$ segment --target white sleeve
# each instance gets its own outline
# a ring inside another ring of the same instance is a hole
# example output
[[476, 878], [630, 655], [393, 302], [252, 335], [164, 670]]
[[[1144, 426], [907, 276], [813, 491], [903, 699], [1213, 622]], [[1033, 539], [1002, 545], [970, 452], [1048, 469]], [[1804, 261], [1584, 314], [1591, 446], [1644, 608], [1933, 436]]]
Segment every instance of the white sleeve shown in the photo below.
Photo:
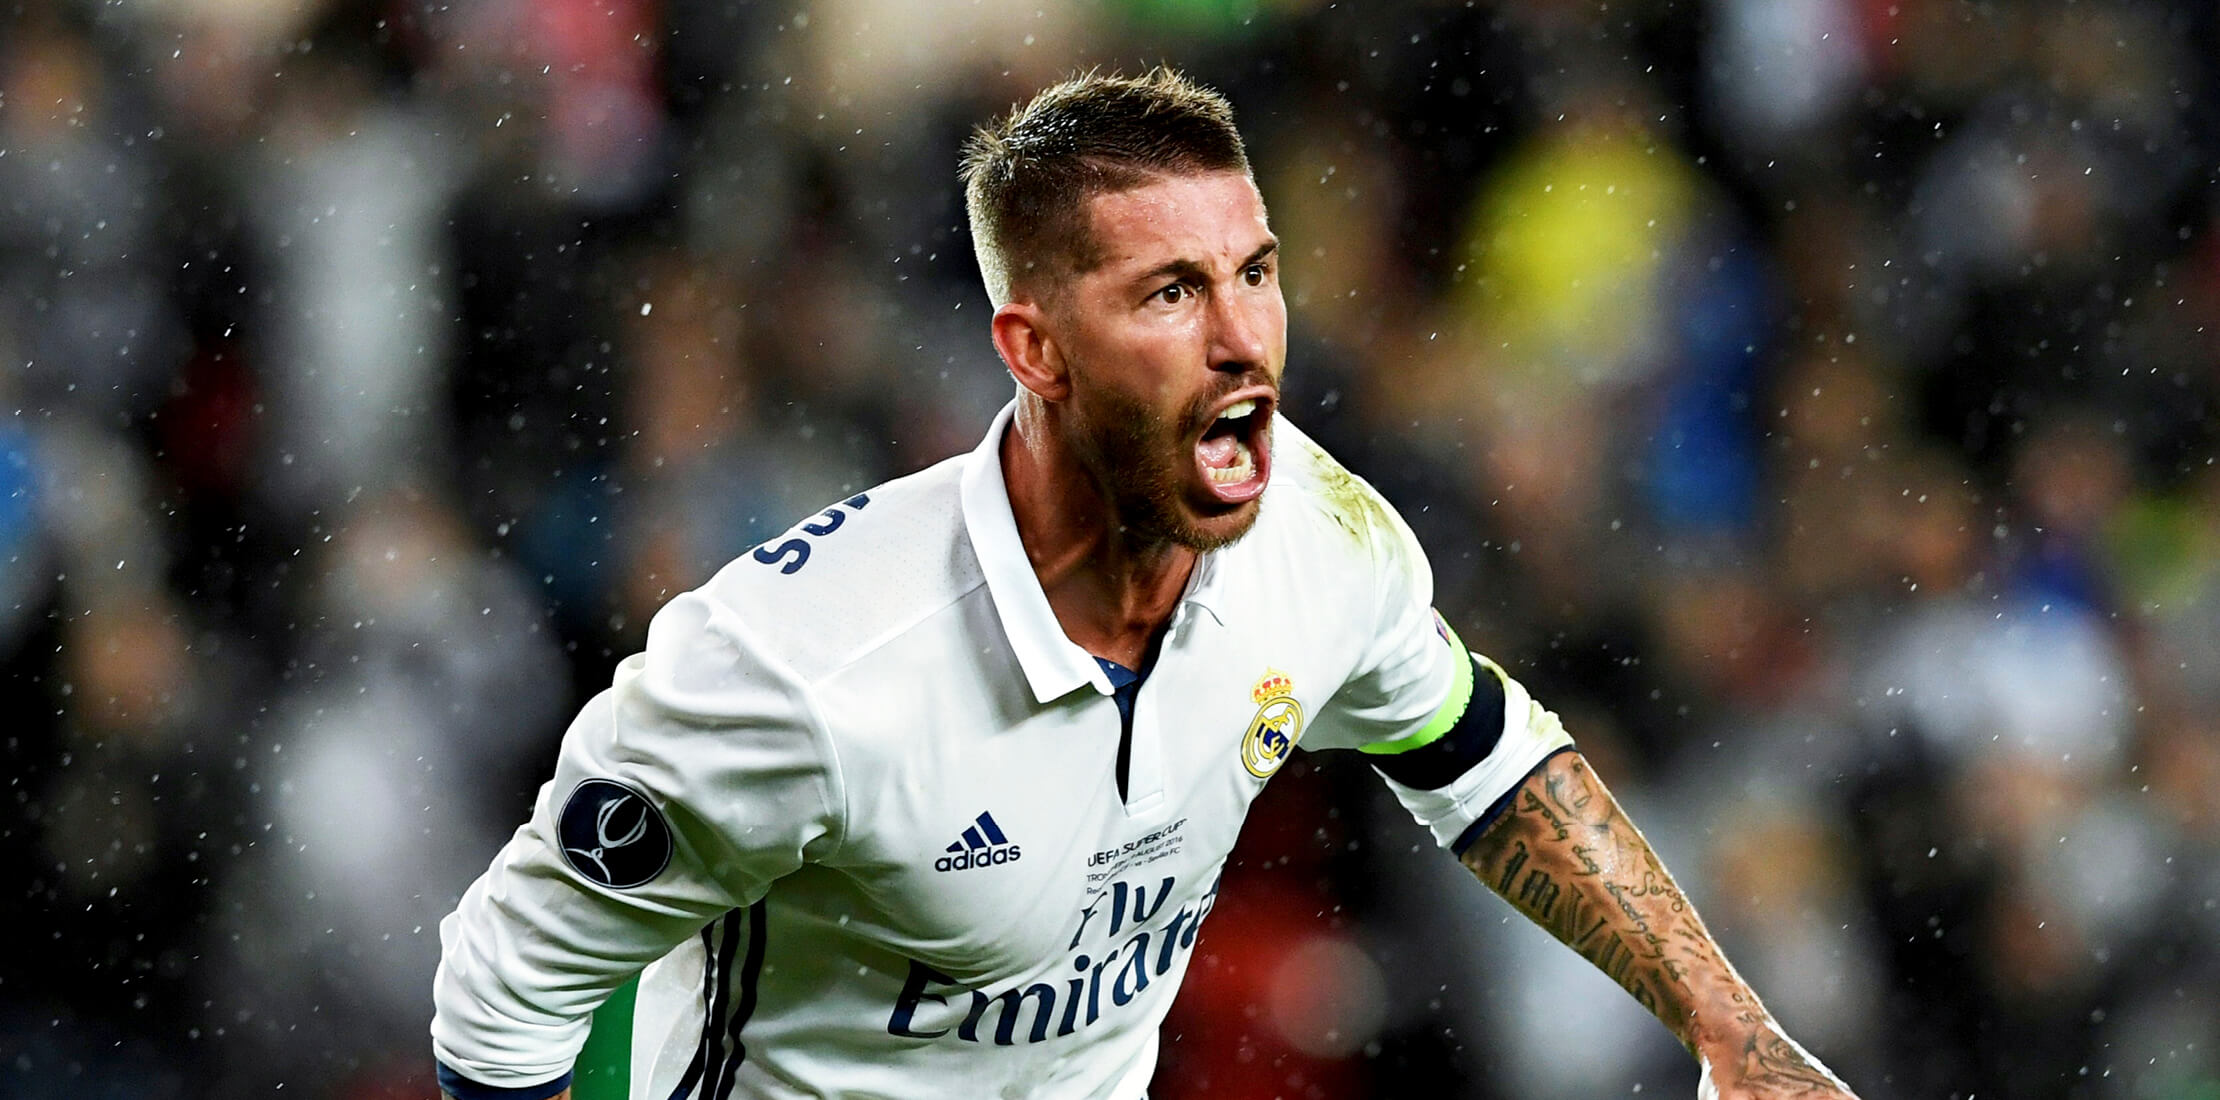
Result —
[[550, 1082], [569, 1072], [589, 1028], [591, 1013], [617, 986], [719, 915], [760, 899], [773, 881], [837, 845], [844, 801], [826, 735], [794, 674], [762, 650], [733, 610], [697, 592], [674, 599], [651, 623], [645, 652], [620, 664], [612, 687], [589, 702], [565, 735], [554, 779], [540, 790], [535, 811], [441, 924], [443, 954], [434, 983], [433, 1049], [442, 1066], [480, 1085], [511, 1089]]
[[[1445, 847], [1456, 848], [1467, 830], [1544, 759], [1572, 743], [1555, 715], [1532, 700], [1525, 689], [1493, 662], [1468, 651], [1432, 608], [1432, 574], [1424, 552], [1403, 519], [1368, 485], [1355, 481], [1369, 498], [1376, 520], [1371, 526], [1375, 609], [1367, 647], [1353, 675], [1327, 704], [1315, 747], [1352, 747], [1375, 757], [1375, 765], [1404, 806]], [[1394, 773], [1432, 772], [1440, 776], [1423, 787], [1397, 781]], [[1385, 758], [1427, 756], [1420, 768], [1399, 768]], [[1497, 699], [1503, 701], [1500, 715], [1492, 712]]]
[[[1383, 771], [1383, 779], [1419, 824], [1429, 829], [1439, 844], [1459, 853], [1474, 839], [1467, 834], [1501, 798], [1513, 791], [1538, 764], [1573, 743], [1555, 713], [1533, 700], [1524, 688], [1491, 660], [1474, 653], [1467, 658], [1459, 645], [1458, 661], [1470, 660], [1476, 676], [1491, 676], [1500, 684], [1503, 703], [1499, 738], [1483, 753], [1476, 748], [1466, 750], [1465, 759], [1473, 761], [1454, 779], [1439, 788], [1425, 789], [1403, 784]], [[1462, 720], [1490, 727], [1495, 724], [1476, 712]], [[1472, 697], [1493, 699], [1493, 694], [1475, 691]]]
[[[1457, 666], [1431, 606], [1434, 580], [1424, 551], [1400, 516], [1367, 482], [1339, 471], [1354, 488], [1365, 523], [1370, 561], [1365, 570], [1369, 584], [1348, 586], [1365, 603], [1353, 620], [1366, 641], [1354, 671], [1322, 709], [1314, 736], [1305, 742], [1305, 748], [1373, 748], [1410, 737], [1426, 725], [1454, 690]], [[1320, 452], [1317, 458], [1330, 464], [1333, 460]]]

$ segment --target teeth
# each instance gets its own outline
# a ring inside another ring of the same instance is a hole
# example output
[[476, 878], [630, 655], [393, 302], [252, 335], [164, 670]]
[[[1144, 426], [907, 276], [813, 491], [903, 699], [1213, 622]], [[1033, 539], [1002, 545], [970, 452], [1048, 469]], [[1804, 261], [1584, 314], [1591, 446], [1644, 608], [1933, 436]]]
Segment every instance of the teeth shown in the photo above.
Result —
[[1248, 481], [1256, 472], [1255, 456], [1246, 443], [1236, 440], [1236, 459], [1232, 465], [1224, 468], [1207, 468], [1208, 475], [1215, 484], [1238, 484]]
[[1246, 399], [1231, 406], [1219, 415], [1218, 420], [1238, 419], [1252, 414], [1257, 409], [1257, 401], [1253, 399]]

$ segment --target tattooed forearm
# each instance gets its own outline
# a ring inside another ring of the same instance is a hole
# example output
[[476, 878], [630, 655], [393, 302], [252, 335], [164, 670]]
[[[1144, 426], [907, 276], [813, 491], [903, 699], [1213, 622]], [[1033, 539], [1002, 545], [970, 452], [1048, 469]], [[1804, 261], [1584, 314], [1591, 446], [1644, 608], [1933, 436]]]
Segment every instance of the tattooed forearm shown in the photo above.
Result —
[[1518, 812], [1531, 815], [1537, 819], [1548, 824], [1554, 831], [1554, 840], [1567, 840], [1570, 836], [1570, 830], [1562, 818], [1529, 787], [1522, 787], [1517, 796], [1520, 804], [1517, 808]]
[[1648, 844], [1577, 752], [1555, 755], [1520, 785], [1507, 811], [1467, 851], [1463, 859], [1480, 880], [1611, 978], [1658, 1018], [1701, 1060], [1719, 1095], [1738, 1100], [1856, 1100], [1846, 1086], [1780, 1032], [1746, 984], [1731, 968], [1692, 906]]
[[1779, 1035], [1768, 1032], [1756, 1032], [1748, 1039], [1743, 1050], [1743, 1079], [1747, 1084], [1810, 1092], [1829, 1092], [1839, 1084], [1832, 1074], [1812, 1064], [1802, 1051]]
[[1511, 809], [1466, 852], [1465, 862], [1488, 886], [1615, 981], [1694, 1050], [1707, 1022], [1756, 1024], [1761, 1010], [1726, 963], [1687, 900], [1649, 846], [1577, 753], [1555, 756], [1518, 790]]

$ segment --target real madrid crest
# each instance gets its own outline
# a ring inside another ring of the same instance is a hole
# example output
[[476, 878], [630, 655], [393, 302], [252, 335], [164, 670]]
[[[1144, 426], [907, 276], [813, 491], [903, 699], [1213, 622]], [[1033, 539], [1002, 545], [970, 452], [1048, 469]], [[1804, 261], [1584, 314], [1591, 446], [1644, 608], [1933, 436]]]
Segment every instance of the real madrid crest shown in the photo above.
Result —
[[1293, 682], [1287, 675], [1276, 670], [1268, 670], [1252, 688], [1252, 698], [1260, 706], [1242, 738], [1241, 752], [1243, 763], [1250, 773], [1260, 778], [1267, 778], [1277, 771], [1291, 753], [1301, 735], [1303, 722], [1303, 710], [1293, 695]]

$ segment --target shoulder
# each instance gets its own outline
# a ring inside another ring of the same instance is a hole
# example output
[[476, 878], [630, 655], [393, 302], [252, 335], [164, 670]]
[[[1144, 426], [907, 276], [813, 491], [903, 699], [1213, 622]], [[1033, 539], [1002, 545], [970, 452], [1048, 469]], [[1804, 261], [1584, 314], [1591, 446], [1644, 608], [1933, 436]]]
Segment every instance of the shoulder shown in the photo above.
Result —
[[801, 681], [812, 681], [951, 605], [983, 582], [965, 531], [960, 496], [963, 455], [921, 471], [836, 501], [735, 559], [693, 595], [728, 613], [749, 644], [790, 669]]
[[1370, 483], [1347, 468], [1282, 415], [1274, 424], [1274, 489], [1287, 491], [1268, 500], [1267, 511], [1291, 537], [1316, 544], [1313, 550], [1326, 550], [1337, 545], [1377, 560], [1403, 557], [1418, 551], [1415, 538], [1397, 511]]

